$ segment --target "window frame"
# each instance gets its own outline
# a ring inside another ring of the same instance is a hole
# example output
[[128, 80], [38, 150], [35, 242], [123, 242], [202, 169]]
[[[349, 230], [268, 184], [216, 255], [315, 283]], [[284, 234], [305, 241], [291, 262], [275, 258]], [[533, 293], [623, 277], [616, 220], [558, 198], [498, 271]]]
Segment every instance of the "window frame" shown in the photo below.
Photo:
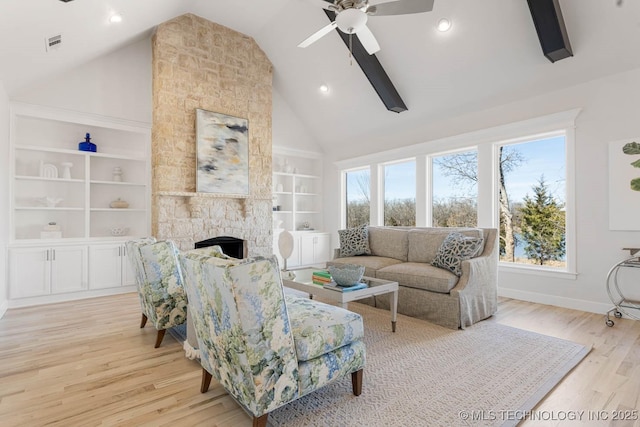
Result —
[[416, 144], [345, 160], [337, 161], [333, 163], [342, 174], [342, 206], [339, 214], [342, 228], [346, 226], [346, 172], [370, 168], [370, 225], [380, 225], [383, 221], [383, 209], [384, 197], [382, 176], [384, 164], [404, 161], [411, 158], [416, 159], [416, 227], [423, 227], [432, 225], [432, 190], [431, 185], [432, 163], [431, 158], [462, 151], [476, 150], [478, 157], [478, 227], [499, 228], [499, 202], [497, 190], [498, 165], [497, 154], [500, 145], [546, 138], [563, 134], [565, 138], [566, 192], [566, 268], [562, 269], [531, 265], [505, 263], [499, 262], [499, 271], [530, 274], [576, 280], [577, 276], [576, 216], [575, 193], [575, 121], [582, 109], [578, 108], [529, 119]]

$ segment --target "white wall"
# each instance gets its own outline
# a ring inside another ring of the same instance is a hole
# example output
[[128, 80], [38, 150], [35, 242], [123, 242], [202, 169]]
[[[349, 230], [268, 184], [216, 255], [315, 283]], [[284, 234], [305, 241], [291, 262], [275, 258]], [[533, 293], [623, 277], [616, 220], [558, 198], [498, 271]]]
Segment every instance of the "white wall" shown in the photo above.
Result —
[[322, 152], [322, 150], [307, 128], [291, 108], [284, 98], [280, 94], [274, 86], [272, 97], [273, 110], [272, 115], [272, 142], [274, 146], [283, 147], [306, 151], [317, 152]]
[[148, 123], [152, 122], [152, 80], [151, 59], [152, 55], [150, 39], [146, 38], [82, 65], [57, 76], [53, 76], [46, 81], [21, 90], [12, 96], [12, 100], [41, 105], [120, 118]]
[[0, 319], [8, 308], [7, 261], [7, 246], [9, 234], [9, 176], [8, 172], [9, 168], [9, 100], [4, 88], [2, 81], [0, 81], [0, 172], [0, 208]]
[[[640, 68], [632, 71], [611, 76], [493, 109], [455, 118], [433, 125], [424, 135], [425, 141], [451, 136], [577, 108], [583, 108], [576, 121], [576, 200], [577, 280], [501, 271], [499, 277], [499, 291], [501, 295], [538, 302], [603, 313], [611, 307], [606, 291], [605, 281], [608, 270], [616, 262], [629, 255], [621, 247], [640, 247], [640, 231], [621, 232], [608, 230], [608, 142], [630, 138], [640, 139], [640, 105]], [[340, 214], [336, 207], [340, 205], [340, 173], [332, 162], [343, 159], [339, 153], [328, 153], [325, 162], [325, 228], [332, 232], [340, 228]], [[388, 141], [388, 149], [398, 146], [398, 141]]]

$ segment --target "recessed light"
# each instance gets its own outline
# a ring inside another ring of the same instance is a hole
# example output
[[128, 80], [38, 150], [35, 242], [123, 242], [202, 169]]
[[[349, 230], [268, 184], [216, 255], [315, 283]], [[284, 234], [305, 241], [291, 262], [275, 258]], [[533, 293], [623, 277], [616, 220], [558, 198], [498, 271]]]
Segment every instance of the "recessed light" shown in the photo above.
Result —
[[109, 22], [112, 23], [118, 23], [122, 22], [122, 15], [118, 14], [120, 13], [115, 13], [109, 18]]
[[443, 18], [439, 20], [437, 24], [437, 29], [442, 32], [444, 32], [448, 31], [451, 27], [452, 26], [451, 21], [445, 18]]
[[328, 85], [324, 84], [322, 84], [319, 88], [320, 92], [324, 94], [325, 94], [329, 93], [329, 89]]

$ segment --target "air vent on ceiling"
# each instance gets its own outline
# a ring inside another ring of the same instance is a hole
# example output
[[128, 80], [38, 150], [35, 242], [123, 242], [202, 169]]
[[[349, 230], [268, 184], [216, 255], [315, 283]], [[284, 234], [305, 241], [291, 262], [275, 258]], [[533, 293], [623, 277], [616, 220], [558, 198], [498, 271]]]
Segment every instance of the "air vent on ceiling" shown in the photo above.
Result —
[[45, 38], [45, 43], [46, 51], [49, 52], [49, 51], [59, 49], [61, 45], [62, 41], [62, 36], [61, 34]]

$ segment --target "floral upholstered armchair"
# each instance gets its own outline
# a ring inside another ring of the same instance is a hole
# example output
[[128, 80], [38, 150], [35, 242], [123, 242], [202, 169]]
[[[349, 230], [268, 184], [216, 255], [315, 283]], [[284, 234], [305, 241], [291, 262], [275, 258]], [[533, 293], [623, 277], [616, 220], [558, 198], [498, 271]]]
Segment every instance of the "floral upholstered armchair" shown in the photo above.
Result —
[[189, 253], [180, 256], [189, 302], [189, 309], [194, 325], [201, 355], [200, 359], [203, 370], [201, 392], [207, 392], [212, 376], [253, 416], [253, 426], [266, 426], [269, 412], [351, 373], [353, 392], [357, 397], [361, 393], [363, 370], [365, 363], [365, 346], [363, 340], [363, 324], [361, 316], [350, 311], [311, 300], [285, 296], [276, 257], [231, 261]]
[[182, 277], [177, 260], [178, 250], [173, 242], [167, 241], [156, 241], [153, 237], [129, 241], [126, 244], [128, 257], [135, 272], [138, 293], [142, 311], [142, 318], [140, 327], [143, 328], [149, 319], [158, 332], [154, 348], [159, 348], [167, 329], [181, 324], [186, 321], [187, 300], [182, 281]]

